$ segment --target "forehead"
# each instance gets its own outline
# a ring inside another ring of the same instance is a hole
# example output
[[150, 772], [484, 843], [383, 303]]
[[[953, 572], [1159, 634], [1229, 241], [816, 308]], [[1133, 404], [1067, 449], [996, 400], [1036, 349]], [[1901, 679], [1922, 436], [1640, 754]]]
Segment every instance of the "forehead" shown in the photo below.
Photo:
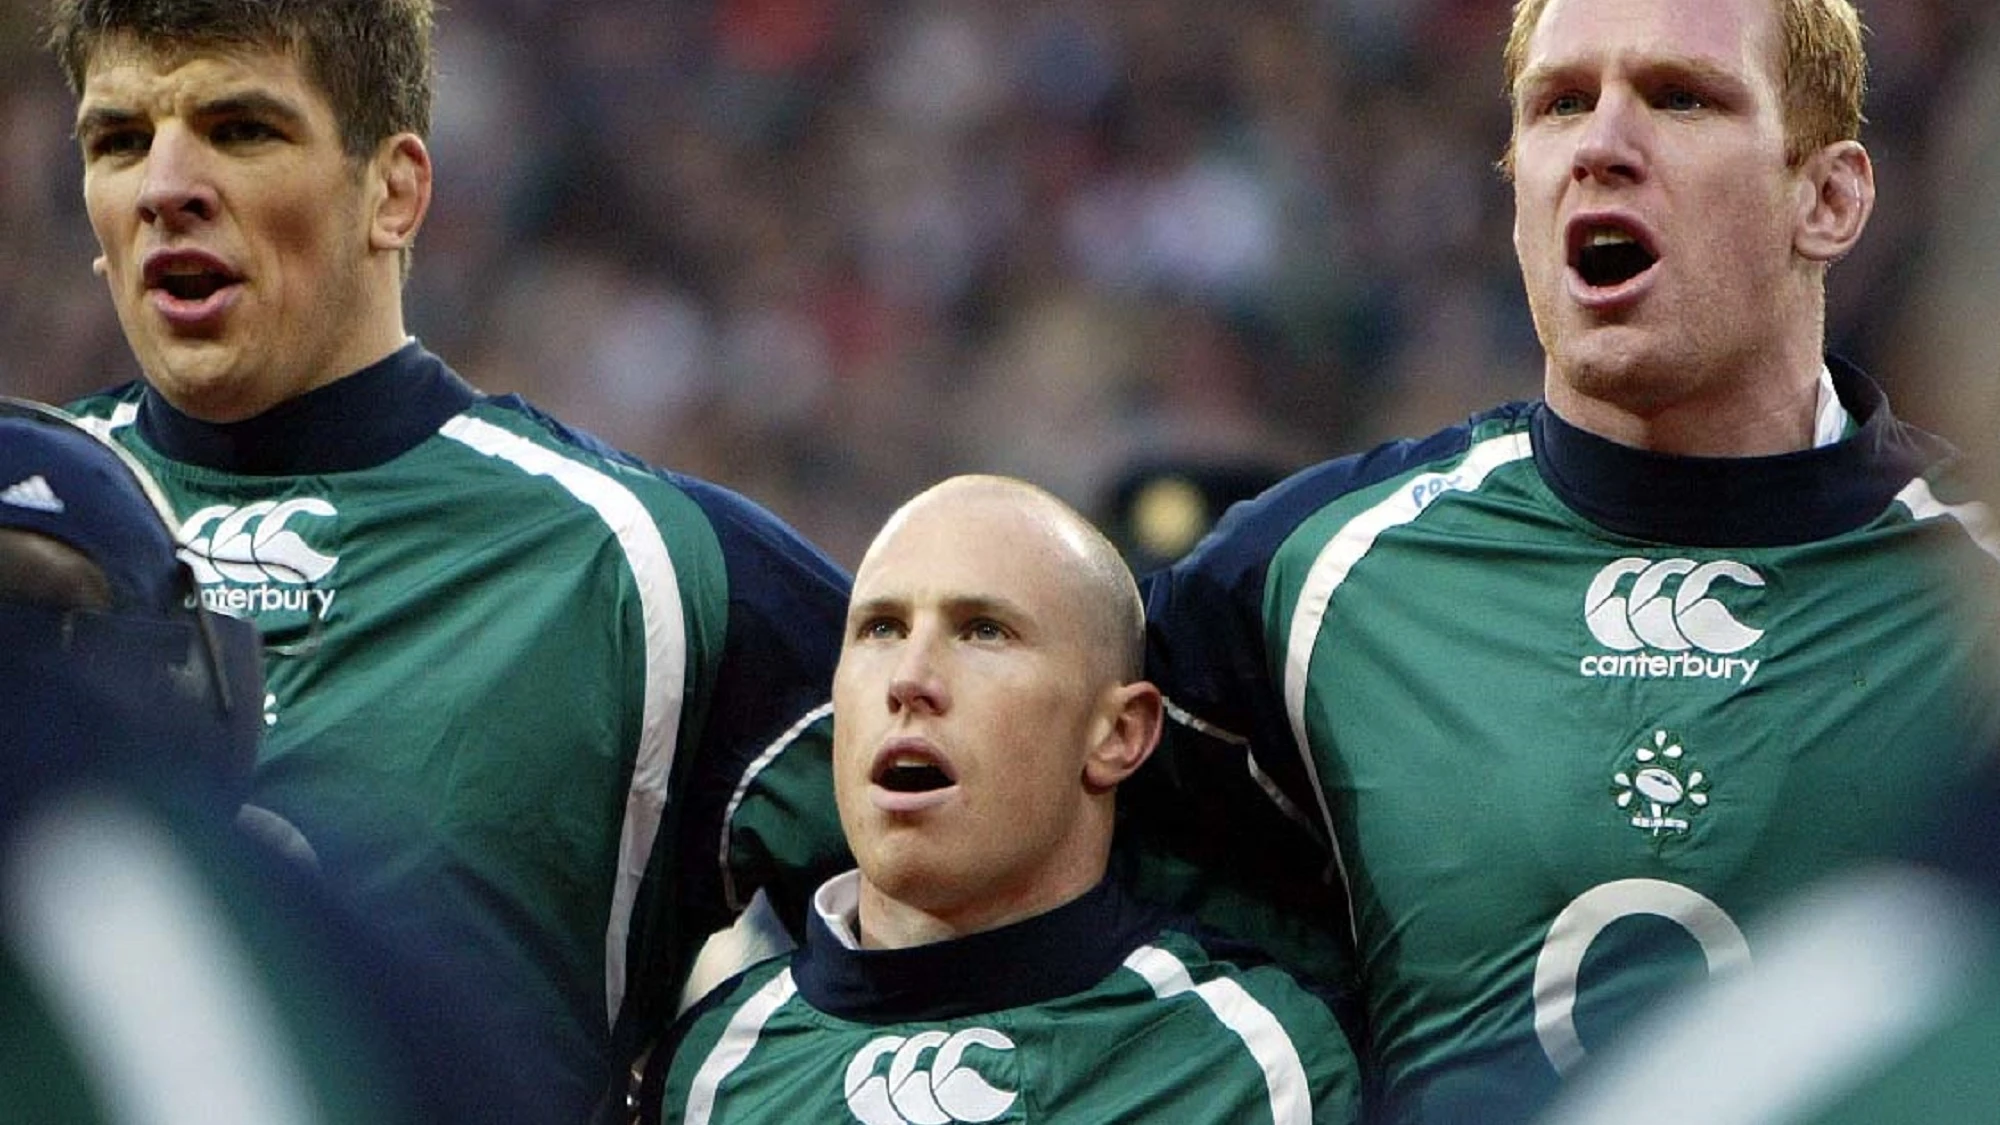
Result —
[[331, 112], [329, 103], [313, 85], [298, 54], [285, 46], [224, 43], [167, 46], [147, 43], [131, 35], [113, 35], [92, 54], [81, 91], [79, 113], [95, 107], [120, 107], [156, 113], [178, 111], [183, 101], [210, 101], [253, 92], [294, 102], [304, 111], [319, 109]]
[[1774, 0], [1552, 0], [1544, 10], [1527, 45], [1527, 71], [1622, 61], [1684, 60], [1747, 75], [1761, 73], [1774, 76], [1778, 60], [1778, 17]]
[[1065, 594], [1066, 545], [1047, 520], [1006, 499], [976, 494], [936, 496], [900, 514], [876, 541], [855, 573], [854, 599], [918, 600], [935, 597], [995, 596], [1024, 605], [1049, 605]]

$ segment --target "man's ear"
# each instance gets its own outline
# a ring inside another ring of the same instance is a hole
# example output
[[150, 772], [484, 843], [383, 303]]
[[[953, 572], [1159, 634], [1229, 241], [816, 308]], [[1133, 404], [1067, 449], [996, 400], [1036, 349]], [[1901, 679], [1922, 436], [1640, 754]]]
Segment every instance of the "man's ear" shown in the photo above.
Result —
[[370, 230], [370, 248], [387, 251], [405, 251], [412, 245], [427, 213], [432, 197], [432, 164], [427, 148], [421, 138], [412, 133], [402, 133], [384, 140], [373, 162], [373, 176], [378, 189]]
[[1136, 771], [1152, 753], [1160, 738], [1164, 711], [1163, 695], [1156, 686], [1145, 680], [1114, 687], [1108, 694], [1106, 722], [1085, 763], [1084, 780], [1093, 791], [1109, 791]]
[[1861, 143], [1849, 140], [1829, 145], [1807, 158], [1801, 170], [1800, 211], [1794, 246], [1799, 255], [1814, 262], [1831, 263], [1845, 256], [1859, 240], [1871, 214], [1876, 199], [1872, 161]]

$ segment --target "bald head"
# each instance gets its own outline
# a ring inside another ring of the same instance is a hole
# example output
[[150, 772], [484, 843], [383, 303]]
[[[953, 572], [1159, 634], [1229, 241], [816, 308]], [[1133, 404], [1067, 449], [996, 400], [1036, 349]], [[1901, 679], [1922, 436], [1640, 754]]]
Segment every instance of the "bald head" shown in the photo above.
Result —
[[1141, 679], [1143, 610], [1133, 577], [1110, 542], [1077, 512], [1041, 489], [1006, 477], [972, 476], [949, 479], [912, 499], [888, 520], [857, 568], [833, 694], [835, 797], [862, 876], [860, 922], [864, 944], [902, 946], [995, 928], [1066, 903], [1103, 879], [1115, 826], [1115, 789], [1145, 762], [1159, 737], [1164, 705], [1157, 687]]
[[1116, 547], [1090, 520], [1044, 489], [1015, 478], [989, 475], [965, 475], [949, 478], [913, 497], [892, 515], [871, 544], [857, 571], [857, 585], [882, 550], [907, 526], [916, 520], [966, 523], [997, 517], [1018, 528], [1023, 538], [987, 544], [968, 544], [968, 549], [1047, 552], [1057, 564], [1051, 569], [1064, 588], [1050, 592], [1070, 607], [1082, 629], [1085, 644], [1107, 661], [1109, 674], [1117, 683], [1138, 680], [1144, 671], [1144, 608], [1134, 577]]

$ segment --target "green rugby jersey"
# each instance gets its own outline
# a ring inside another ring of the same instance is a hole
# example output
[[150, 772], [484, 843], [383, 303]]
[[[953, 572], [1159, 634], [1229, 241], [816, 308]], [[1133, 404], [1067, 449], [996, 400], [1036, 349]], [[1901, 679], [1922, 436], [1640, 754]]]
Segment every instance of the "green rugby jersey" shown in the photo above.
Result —
[[1682, 1120], [1749, 1125], [1920, 1125], [1991, 1120], [2000, 1097], [2000, 907], [2000, 761], [1983, 778], [1951, 801], [1946, 818], [1919, 841], [1911, 861], [1874, 864], [1817, 882], [1794, 896], [1751, 935], [1761, 951], [1754, 968], [1665, 1007], [1567, 1086], [1541, 1125], [1591, 1125], [1632, 1115], [1633, 1107], [1670, 1104]]
[[824, 888], [801, 951], [764, 962], [718, 989], [683, 1018], [646, 1079], [642, 1119], [704, 1125], [1031, 1123], [1171, 1122], [1175, 1125], [1350, 1122], [1356, 1119], [1359, 1078], [1348, 1042], [1328, 1007], [1273, 964], [1239, 967], [1167, 923], [1161, 911], [1129, 900], [1111, 880], [1054, 911], [997, 930], [906, 950], [862, 950], [852, 945], [852, 907], [858, 876], [850, 873]]
[[209, 425], [184, 417], [139, 383], [77, 406], [156, 475], [181, 520], [181, 538], [210, 606], [253, 619], [267, 643], [266, 733], [250, 799], [299, 827], [331, 881], [392, 925], [458, 949], [544, 1025], [546, 1041], [521, 1047], [587, 1108], [622, 1067], [622, 1055], [664, 1024], [691, 950], [763, 884], [797, 917], [812, 886], [847, 862], [830, 791], [827, 696], [845, 610], [846, 575], [754, 504], [712, 485], [649, 468], [563, 427], [516, 399], [481, 396], [414, 342], [381, 363], [238, 425]]
[[[518, 1062], [506, 1024], [485, 1019], [486, 996], [454, 988], [449, 963], [386, 943], [325, 897], [325, 888], [231, 836], [222, 809], [145, 793], [129, 781], [122, 786], [84, 783], [0, 802], [0, 1121], [73, 1125], [141, 1121], [255, 1121], [271, 1125], [430, 1125], [454, 1120], [548, 1125], [555, 1101]], [[170, 782], [149, 776], [142, 788], [165, 790]]]
[[1634, 1115], [1634, 1107], [1670, 1105], [1678, 1120], [1745, 1125], [1922, 1125], [1993, 1120], [2000, 1089], [2000, 940], [1994, 902], [1933, 871], [1900, 865], [1861, 870], [1816, 884], [1791, 900], [1774, 925], [1752, 929], [1761, 954], [1753, 968], [1670, 1005], [1584, 1069], [1537, 1125], [1593, 1125]]
[[[1180, 777], [1254, 774], [1258, 801], [1210, 814], [1226, 821], [1289, 817], [1318, 831], [1321, 862], [1345, 898], [1319, 918], [1327, 949], [1346, 954], [1365, 1009], [1372, 1086], [1389, 1121], [1519, 1121], [1628, 1020], [1703, 976], [1754, 957], [1741, 925], [1761, 908], [1839, 864], [1892, 848], [1952, 786], [1994, 725], [1993, 701], [1966, 679], [2000, 610], [2000, 559], [1985, 510], [1957, 503], [1938, 473], [1951, 456], [1941, 442], [1897, 422], [1873, 384], [1835, 360], [1837, 393], [1856, 425], [1846, 438], [1804, 453], [1748, 460], [1679, 459], [1623, 448], [1566, 425], [1541, 404], [1507, 406], [1424, 441], [1397, 443], [1305, 471], [1231, 514], [1191, 556], [1147, 581], [1152, 669], [1178, 716], [1165, 759]], [[1178, 799], [1197, 804], [1216, 791], [1192, 785]]]

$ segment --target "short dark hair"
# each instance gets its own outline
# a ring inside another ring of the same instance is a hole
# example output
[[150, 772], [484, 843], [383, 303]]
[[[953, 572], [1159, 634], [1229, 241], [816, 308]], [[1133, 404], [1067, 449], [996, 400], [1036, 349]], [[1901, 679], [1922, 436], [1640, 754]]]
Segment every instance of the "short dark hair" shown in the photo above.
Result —
[[308, 79], [328, 98], [340, 126], [344, 151], [356, 158], [369, 156], [385, 138], [405, 132], [428, 136], [434, 88], [433, 0], [51, 0], [47, 43], [66, 74], [72, 92], [80, 94], [91, 62], [111, 38], [130, 37], [146, 48], [170, 51], [196, 47], [268, 47], [297, 53]]

